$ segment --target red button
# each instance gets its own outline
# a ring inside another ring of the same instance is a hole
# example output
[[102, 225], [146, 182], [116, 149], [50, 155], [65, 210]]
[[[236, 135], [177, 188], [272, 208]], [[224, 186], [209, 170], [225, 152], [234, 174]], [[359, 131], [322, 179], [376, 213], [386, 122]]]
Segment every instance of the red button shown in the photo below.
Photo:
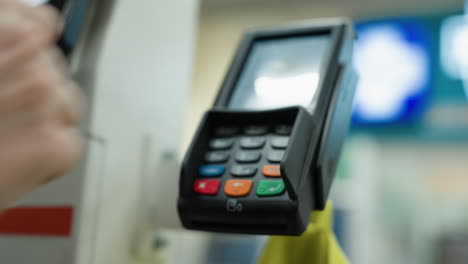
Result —
[[207, 195], [216, 195], [219, 189], [220, 185], [220, 180], [207, 179], [199, 179], [194, 182], [194, 184], [193, 188], [196, 193]]

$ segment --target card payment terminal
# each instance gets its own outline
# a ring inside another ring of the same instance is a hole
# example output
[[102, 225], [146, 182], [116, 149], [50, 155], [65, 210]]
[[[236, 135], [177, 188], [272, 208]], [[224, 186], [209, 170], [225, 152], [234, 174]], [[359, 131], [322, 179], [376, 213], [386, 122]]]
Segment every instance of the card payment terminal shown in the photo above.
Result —
[[324, 209], [340, 155], [341, 149], [348, 131], [357, 79], [351, 61], [355, 36], [351, 22], [344, 20], [335, 20], [327, 22], [310, 23], [258, 30], [246, 34], [232, 63], [212, 109], [205, 114], [184, 159], [181, 171], [178, 210], [183, 225], [189, 229], [220, 232], [259, 234], [298, 235], [305, 231], [312, 211]]

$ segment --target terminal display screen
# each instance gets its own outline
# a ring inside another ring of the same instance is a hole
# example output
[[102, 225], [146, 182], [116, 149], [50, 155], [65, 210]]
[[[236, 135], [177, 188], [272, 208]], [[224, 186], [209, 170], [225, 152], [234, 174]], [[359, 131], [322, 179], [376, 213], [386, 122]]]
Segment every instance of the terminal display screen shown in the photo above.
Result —
[[263, 39], [255, 41], [251, 48], [250, 52], [229, 102], [229, 108], [243, 110], [262, 110], [300, 105], [307, 107], [312, 103], [318, 91], [319, 84], [322, 66], [325, 55], [330, 42], [330, 36], [325, 34], [324, 35], [302, 36], [283, 38]]

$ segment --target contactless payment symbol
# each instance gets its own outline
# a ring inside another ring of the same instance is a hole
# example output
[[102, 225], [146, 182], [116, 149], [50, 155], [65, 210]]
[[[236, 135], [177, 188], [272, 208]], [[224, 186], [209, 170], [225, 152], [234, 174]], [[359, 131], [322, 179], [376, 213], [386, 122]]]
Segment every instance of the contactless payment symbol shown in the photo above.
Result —
[[227, 211], [230, 212], [235, 213], [239, 213], [243, 211], [243, 207], [241, 203], [234, 199], [229, 199], [227, 202]]

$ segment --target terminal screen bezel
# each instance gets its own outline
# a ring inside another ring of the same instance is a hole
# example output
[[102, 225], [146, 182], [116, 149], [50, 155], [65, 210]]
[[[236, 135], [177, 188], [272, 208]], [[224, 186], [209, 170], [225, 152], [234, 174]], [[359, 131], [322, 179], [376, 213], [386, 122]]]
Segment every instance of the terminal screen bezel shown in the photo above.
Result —
[[[339, 60], [336, 55], [336, 51], [341, 47], [340, 40], [342, 25], [317, 27], [311, 29], [310, 27], [298, 28], [280, 28], [269, 30], [256, 31], [247, 33], [240, 45], [222, 85], [214, 104], [214, 109], [219, 109], [239, 111], [244, 111], [237, 109], [233, 109], [229, 107], [229, 103], [246, 64], [253, 47], [257, 41], [264, 40], [310, 36], [329, 36], [329, 45], [324, 52], [323, 60], [321, 64], [320, 80], [318, 84], [316, 99], [311, 101], [311, 104], [307, 108], [313, 113], [324, 92], [324, 85], [330, 77], [336, 74], [335, 70]], [[253, 109], [248, 111], [262, 111]]]

